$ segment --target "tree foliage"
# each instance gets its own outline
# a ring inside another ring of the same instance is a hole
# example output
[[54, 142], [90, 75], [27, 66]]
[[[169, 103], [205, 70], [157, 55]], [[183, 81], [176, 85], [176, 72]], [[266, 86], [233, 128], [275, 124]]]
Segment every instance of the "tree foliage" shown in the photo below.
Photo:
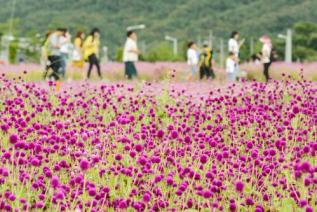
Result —
[[[255, 38], [267, 33], [273, 37], [291, 27], [296, 23], [304, 21], [308, 23], [303, 25], [299, 24], [295, 25], [295, 31], [300, 31], [301, 35], [310, 34], [311, 38], [296, 36], [296, 43], [302, 47], [307, 45], [316, 46], [315, 26], [307, 22], [317, 22], [317, 15], [316, 11], [317, 5], [317, 0], [277, 0], [273, 1], [261, 0], [198, 0], [145, 0], [116, 0], [112, 1], [98, 0], [18, 0], [16, 6], [14, 19], [20, 21], [14, 24], [15, 33], [25, 37], [29, 32], [45, 34], [49, 30], [60, 26], [70, 28], [72, 33], [78, 30], [87, 31], [96, 26], [102, 29], [102, 43], [108, 47], [110, 55], [115, 60], [117, 49], [123, 46], [125, 39], [125, 31], [127, 26], [138, 24], [146, 24], [147, 28], [138, 32], [140, 40], [146, 41], [150, 58], [157, 57], [154, 52], [158, 50], [158, 45], [164, 43], [164, 36], [168, 34], [177, 38], [184, 43], [190, 40], [198, 40], [198, 36], [203, 41], [207, 39], [211, 29], [215, 37], [215, 42], [219, 42], [219, 38], [228, 39], [231, 31], [236, 30], [241, 32], [242, 37], [248, 38], [253, 37]], [[0, 0], [0, 30], [6, 34], [12, 5], [11, 1]], [[242, 52], [243, 57], [247, 57], [248, 43]], [[215, 45], [219, 52], [219, 46]], [[167, 54], [171, 54], [171, 48]]]

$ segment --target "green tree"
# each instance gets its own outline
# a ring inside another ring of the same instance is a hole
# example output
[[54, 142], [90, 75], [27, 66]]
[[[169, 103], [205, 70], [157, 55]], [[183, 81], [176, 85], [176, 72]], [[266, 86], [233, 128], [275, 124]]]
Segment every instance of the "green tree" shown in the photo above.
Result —
[[315, 61], [317, 57], [317, 25], [313, 23], [301, 22], [300, 23], [296, 23], [294, 26], [294, 35], [293, 39], [294, 53], [294, 58], [297, 59], [309, 61]]

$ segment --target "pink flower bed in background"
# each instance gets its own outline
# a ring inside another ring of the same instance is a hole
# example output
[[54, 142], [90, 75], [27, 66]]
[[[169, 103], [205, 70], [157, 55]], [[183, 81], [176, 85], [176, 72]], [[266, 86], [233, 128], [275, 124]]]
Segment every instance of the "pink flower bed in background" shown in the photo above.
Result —
[[[182, 62], [159, 62], [155, 63], [141, 62], [137, 62], [136, 66], [139, 72], [139, 76], [143, 79], [148, 80], [155, 80], [153, 81], [162, 80], [168, 78], [173, 70], [176, 70], [176, 75], [175, 80], [180, 80], [182, 81], [187, 80], [190, 75], [189, 69], [186, 63]], [[289, 64], [282, 62], [276, 62], [271, 66], [270, 74], [273, 79], [282, 79], [282, 74], [290, 75], [299, 80], [299, 73], [302, 69], [306, 80], [317, 81], [317, 63], [306, 63], [302, 64], [296, 63]], [[43, 70], [43, 66], [36, 64], [31, 64], [9, 65], [0, 64], [0, 73], [15, 74], [21, 74], [25, 69], [33, 76], [29, 79], [30, 81], [34, 75], [34, 80], [40, 80]], [[110, 62], [109, 63], [101, 65], [102, 72], [105, 77], [110, 80], [117, 81], [124, 80], [124, 63]], [[253, 79], [262, 80], [264, 79], [262, 71], [263, 69], [261, 64], [247, 63], [249, 64], [241, 64], [241, 69], [247, 72], [247, 79]], [[217, 81], [224, 81], [226, 73], [224, 69], [219, 68], [215, 68], [217, 79]], [[85, 73], [87, 69], [87, 64], [83, 71]]]
[[[299, 79], [299, 72], [303, 69], [304, 79], [313, 81], [317, 81], [317, 62], [313, 63], [292, 63], [276, 62], [274, 63], [273, 63], [270, 69], [270, 75], [271, 75], [273, 79], [281, 79], [283, 73], [287, 75], [290, 75], [297, 79]], [[246, 70], [249, 75], [258, 79], [258, 78], [263, 77], [262, 75], [263, 68], [262, 64], [258, 64], [250, 63], [241, 65], [242, 70]]]

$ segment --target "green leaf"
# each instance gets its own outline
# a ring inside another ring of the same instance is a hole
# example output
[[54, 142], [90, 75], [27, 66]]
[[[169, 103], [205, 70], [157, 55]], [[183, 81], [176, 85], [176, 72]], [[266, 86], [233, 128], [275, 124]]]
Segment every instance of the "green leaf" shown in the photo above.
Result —
[[291, 198], [284, 198], [286, 199], [282, 199], [281, 204], [281, 208], [278, 210], [281, 212], [288, 212], [293, 211], [294, 208], [296, 208], [296, 204], [294, 200]]

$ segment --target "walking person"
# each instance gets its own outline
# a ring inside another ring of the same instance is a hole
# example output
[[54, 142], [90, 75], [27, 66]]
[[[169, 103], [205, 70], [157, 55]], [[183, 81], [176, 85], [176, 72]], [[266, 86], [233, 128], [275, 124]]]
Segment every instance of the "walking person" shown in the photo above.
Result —
[[200, 76], [200, 80], [202, 80], [205, 76], [208, 80], [211, 76], [212, 79], [215, 79], [215, 75], [213, 69], [214, 60], [213, 59], [213, 51], [209, 48], [207, 44], [206, 43], [203, 47], [203, 50], [201, 54], [200, 55], [199, 68]]
[[260, 38], [260, 42], [264, 43], [263, 44], [261, 53], [261, 60], [263, 64], [263, 73], [265, 77], [266, 82], [268, 82], [270, 78], [269, 73], [269, 69], [272, 62], [271, 60], [272, 50], [272, 46], [271, 39], [266, 35], [265, 35]]
[[191, 41], [192, 42], [189, 42], [187, 46], [188, 46], [187, 53], [187, 64], [188, 64], [191, 71], [191, 77], [189, 77], [190, 80], [194, 79], [195, 76], [197, 72], [197, 68], [199, 60], [199, 54], [197, 48], [197, 46], [195, 42]]
[[45, 34], [45, 38], [43, 42], [43, 45], [41, 47], [41, 57], [40, 61], [41, 65], [43, 65], [45, 68], [44, 74], [43, 76], [44, 80], [45, 80], [48, 74], [50, 68], [49, 63], [48, 56], [49, 52], [48, 50], [49, 36], [50, 36], [52, 32], [50, 31]]
[[67, 29], [65, 29], [64, 35], [60, 37], [60, 47], [62, 67], [61, 70], [61, 76], [65, 79], [67, 64], [68, 61], [71, 48], [71, 36]]
[[238, 74], [240, 70], [239, 67], [240, 57], [239, 59], [240, 47], [244, 44], [245, 40], [245, 39], [240, 40], [240, 36], [239, 32], [235, 31], [234, 30], [231, 34], [230, 38], [228, 42], [228, 52], [230, 52], [234, 54], [236, 63], [235, 66], [235, 76], [237, 77]]
[[84, 72], [83, 73], [84, 61], [84, 51], [83, 47], [85, 35], [82, 31], [80, 31], [76, 33], [76, 36], [74, 40], [74, 48], [72, 56], [72, 65], [74, 70], [72, 70], [70, 80], [73, 80], [74, 78], [74, 72], [82, 72], [83, 76], [83, 79], [85, 79]]
[[243, 38], [240, 42], [240, 36], [239, 32], [235, 31], [234, 30], [231, 34], [230, 38], [228, 42], [228, 52], [230, 52], [234, 53], [235, 57], [238, 58], [239, 58], [239, 55], [240, 47], [244, 44], [245, 40]]
[[100, 31], [98, 28], [94, 28], [90, 33], [90, 34], [86, 39], [83, 45], [84, 49], [84, 59], [89, 62], [89, 66], [87, 74], [87, 79], [91, 78], [90, 77], [93, 66], [96, 66], [99, 78], [102, 79], [102, 77], [100, 67], [99, 55], [100, 39]]
[[138, 61], [138, 58], [141, 53], [138, 48], [137, 45], [137, 36], [135, 32], [133, 31], [128, 31], [127, 34], [127, 38], [124, 46], [123, 55], [123, 61], [125, 65], [125, 75], [128, 79], [132, 79], [132, 78], [137, 76], [138, 75], [137, 70], [134, 63]]
[[60, 44], [60, 38], [65, 34], [66, 30], [62, 28], [60, 28], [50, 34], [47, 40], [47, 51], [49, 63], [50, 64], [48, 68], [48, 69], [52, 69], [52, 73], [49, 76], [50, 80], [52, 78], [56, 80], [56, 81], [60, 79], [60, 75], [62, 67], [62, 61], [60, 49], [61, 45]]

